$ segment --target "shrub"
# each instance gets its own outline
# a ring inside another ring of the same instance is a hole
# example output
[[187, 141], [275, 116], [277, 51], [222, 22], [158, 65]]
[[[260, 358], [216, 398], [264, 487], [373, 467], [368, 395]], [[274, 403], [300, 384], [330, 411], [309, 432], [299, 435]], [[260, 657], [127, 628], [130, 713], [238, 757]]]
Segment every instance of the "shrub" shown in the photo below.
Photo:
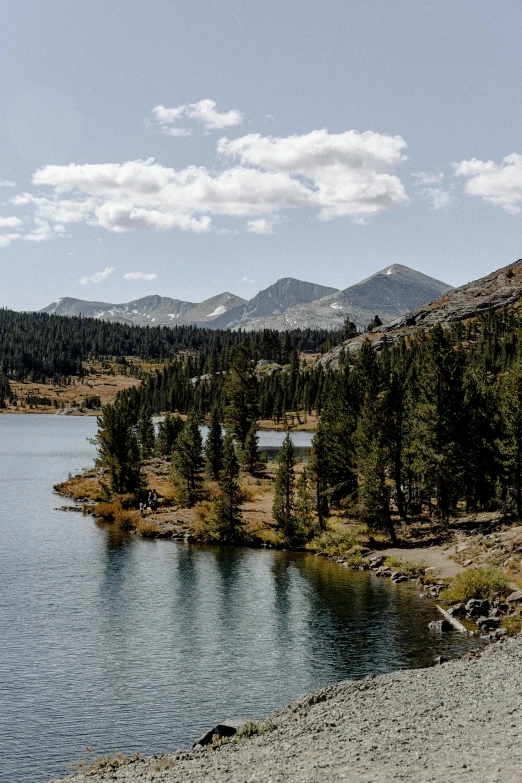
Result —
[[348, 565], [352, 568], [367, 568], [368, 564], [363, 555], [360, 548], [356, 547], [346, 553], [346, 561]]
[[145, 519], [139, 518], [135, 522], [135, 529], [137, 534], [145, 538], [154, 538], [157, 534], [159, 529], [157, 523]]
[[514, 636], [522, 632], [522, 616], [518, 615], [510, 616], [504, 618], [501, 624], [507, 631], [509, 635]]
[[450, 587], [442, 591], [440, 595], [441, 600], [449, 603], [464, 602], [474, 598], [479, 599], [491, 599], [495, 593], [505, 594], [509, 587], [507, 579], [500, 569], [492, 567], [482, 567], [474, 569], [468, 569], [458, 574]]
[[89, 763], [89, 765], [85, 768], [85, 772], [90, 773], [101, 771], [106, 771], [115, 770], [123, 766], [126, 766], [141, 758], [141, 754], [136, 753], [132, 758], [120, 753], [115, 755], [107, 755], [98, 757]]
[[114, 513], [114, 520], [119, 529], [130, 531], [135, 529], [139, 516], [138, 512], [126, 510], [121, 508]]
[[387, 557], [384, 564], [391, 569], [410, 578], [414, 578], [423, 574], [426, 567], [425, 562], [417, 563], [395, 557]]
[[311, 548], [322, 551], [331, 556], [344, 556], [356, 545], [357, 541], [356, 534], [352, 531], [330, 524], [329, 528], [311, 542]]
[[273, 731], [276, 727], [272, 720], [269, 719], [261, 722], [251, 721], [247, 721], [238, 731], [236, 735], [239, 738], [249, 738], [253, 736], [260, 735]]
[[117, 512], [122, 511], [122, 507], [119, 501], [112, 501], [110, 502], [101, 502], [97, 503], [94, 509], [94, 514], [95, 516], [108, 521], [113, 521]]

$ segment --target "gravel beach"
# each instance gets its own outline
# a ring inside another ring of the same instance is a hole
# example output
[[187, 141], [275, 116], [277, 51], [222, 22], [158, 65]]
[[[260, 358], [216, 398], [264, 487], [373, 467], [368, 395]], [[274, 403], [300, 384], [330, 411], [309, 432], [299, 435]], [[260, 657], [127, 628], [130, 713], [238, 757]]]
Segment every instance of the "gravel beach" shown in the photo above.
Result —
[[153, 781], [168, 783], [277, 783], [291, 781], [297, 783], [321, 783], [337, 781], [356, 783], [407, 781], [414, 783], [445, 783], [467, 781], [509, 783], [522, 780], [522, 635], [490, 645], [476, 658], [455, 661], [425, 669], [403, 671], [357, 681], [346, 681], [301, 698], [293, 704], [272, 714], [273, 731], [209, 748], [181, 751], [100, 772], [80, 773], [60, 780], [77, 783], [104, 783], [111, 781], [142, 783]]

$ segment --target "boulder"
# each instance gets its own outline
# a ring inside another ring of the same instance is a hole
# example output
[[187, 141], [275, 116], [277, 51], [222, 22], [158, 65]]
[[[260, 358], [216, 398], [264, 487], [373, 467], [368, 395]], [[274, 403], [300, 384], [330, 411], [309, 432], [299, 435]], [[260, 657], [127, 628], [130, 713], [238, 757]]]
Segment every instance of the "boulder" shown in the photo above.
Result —
[[248, 721], [241, 719], [227, 719], [217, 724], [196, 741], [192, 747], [209, 745], [213, 742], [215, 738], [220, 739], [235, 735]]
[[445, 619], [437, 621], [433, 621], [428, 624], [428, 628], [433, 631], [438, 632], [447, 632], [452, 630], [452, 625], [448, 620]]
[[479, 617], [489, 612], [490, 606], [489, 602], [487, 600], [475, 599], [470, 599], [465, 605], [466, 612], [468, 617]]
[[465, 604], [461, 603], [457, 603], [448, 610], [449, 614], [456, 617], [461, 616], [465, 616], [466, 612]]
[[369, 558], [369, 568], [374, 569], [378, 568], [383, 565], [384, 562], [386, 558], [382, 555], [377, 555]]
[[518, 590], [513, 592], [506, 598], [508, 604], [518, 603], [522, 603], [522, 590]]
[[407, 576], [398, 572], [394, 572], [392, 573], [391, 574], [391, 579], [394, 583], [398, 583], [403, 582], [408, 580]]
[[478, 617], [477, 624], [481, 631], [487, 631], [494, 630], [498, 628], [500, 624], [500, 618], [496, 617]]

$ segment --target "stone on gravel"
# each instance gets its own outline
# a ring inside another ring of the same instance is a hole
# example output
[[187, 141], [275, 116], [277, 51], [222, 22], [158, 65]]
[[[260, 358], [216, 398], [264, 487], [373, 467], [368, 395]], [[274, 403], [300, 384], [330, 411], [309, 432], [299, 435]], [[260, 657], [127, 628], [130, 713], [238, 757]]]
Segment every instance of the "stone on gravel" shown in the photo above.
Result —
[[475, 599], [471, 599], [466, 603], [465, 607], [468, 617], [478, 617], [485, 614], [489, 612], [490, 606], [489, 602], [487, 600]]

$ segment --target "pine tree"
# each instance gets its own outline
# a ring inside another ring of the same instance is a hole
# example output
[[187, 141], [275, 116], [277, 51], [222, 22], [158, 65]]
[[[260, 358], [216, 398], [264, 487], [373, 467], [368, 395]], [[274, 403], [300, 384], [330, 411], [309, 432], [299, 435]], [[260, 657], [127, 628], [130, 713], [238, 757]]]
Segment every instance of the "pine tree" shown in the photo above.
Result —
[[503, 429], [503, 436], [501, 446], [505, 479], [514, 491], [518, 518], [522, 518], [522, 358], [519, 354], [503, 379], [501, 391], [501, 405]]
[[249, 358], [242, 345], [238, 350], [232, 363], [229, 374], [226, 379], [224, 389], [227, 402], [225, 410], [225, 425], [235, 438], [241, 449], [244, 447], [247, 435], [252, 424], [256, 422], [258, 414], [257, 383], [254, 373], [253, 361]]
[[308, 540], [312, 537], [314, 530], [314, 497], [308, 470], [305, 466], [296, 483], [296, 500], [295, 505], [296, 531], [298, 538], [304, 541]]
[[360, 414], [354, 439], [356, 446], [356, 457], [359, 482], [358, 487], [358, 497], [362, 519], [373, 529], [383, 529], [388, 532], [393, 543], [396, 539], [395, 532], [390, 510], [390, 490], [386, 481], [387, 454], [385, 436], [386, 430], [385, 415], [385, 397], [377, 395], [373, 396], [368, 392], [365, 398]]
[[312, 442], [309, 466], [312, 479], [314, 481], [316, 490], [316, 500], [315, 505], [317, 513], [319, 527], [324, 530], [326, 521], [329, 515], [329, 507], [327, 491], [328, 489], [328, 461], [323, 426], [320, 421]]
[[456, 503], [462, 489], [464, 460], [462, 452], [463, 432], [465, 425], [465, 411], [463, 393], [463, 351], [454, 348], [450, 336], [445, 333], [441, 326], [437, 325], [430, 333], [422, 349], [423, 353], [418, 376], [419, 397], [413, 413], [412, 447], [414, 455], [414, 467], [421, 476], [423, 484], [430, 497], [435, 495], [437, 515], [443, 520], [447, 520], [451, 509]]
[[278, 530], [285, 541], [291, 544], [295, 542], [297, 530], [295, 511], [295, 475], [294, 471], [295, 459], [295, 450], [289, 433], [287, 433], [277, 457], [278, 469], [275, 478], [273, 508], [273, 516]]
[[158, 431], [158, 435], [156, 441], [156, 451], [161, 456], [170, 456], [175, 447], [177, 439], [184, 426], [183, 421], [180, 416], [167, 413], [164, 420], [159, 424]]
[[218, 408], [214, 407], [212, 411], [210, 423], [207, 438], [205, 445], [205, 451], [207, 470], [208, 474], [212, 479], [217, 480], [223, 467], [223, 455], [224, 443]]
[[239, 466], [232, 436], [228, 433], [224, 439], [223, 456], [223, 465], [219, 480], [220, 496], [215, 500], [213, 518], [214, 526], [220, 540], [224, 542], [234, 542], [241, 538], [243, 522], [240, 506], [241, 498], [241, 492], [238, 480], [239, 472]]
[[98, 455], [96, 461], [97, 465], [108, 468], [110, 477], [111, 490], [118, 494], [130, 493], [137, 494], [143, 486], [142, 459], [135, 418], [129, 406], [124, 401], [118, 401], [111, 405], [103, 406], [102, 414], [98, 419], [98, 429], [97, 434], [93, 441], [96, 445]]
[[199, 498], [201, 484], [203, 479], [202, 474], [204, 463], [202, 452], [203, 445], [196, 412], [190, 411], [182, 431], [178, 437], [172, 460], [174, 469], [184, 483], [184, 491], [183, 499], [189, 506], [193, 505]]
[[155, 441], [155, 432], [152, 420], [150, 407], [145, 405], [141, 408], [138, 420], [138, 437], [141, 455], [142, 460], [150, 459], [154, 451]]
[[257, 433], [257, 426], [255, 422], [253, 422], [249, 430], [245, 441], [245, 445], [241, 455], [244, 468], [246, 470], [252, 475], [254, 476], [260, 465], [259, 442], [259, 437]]

